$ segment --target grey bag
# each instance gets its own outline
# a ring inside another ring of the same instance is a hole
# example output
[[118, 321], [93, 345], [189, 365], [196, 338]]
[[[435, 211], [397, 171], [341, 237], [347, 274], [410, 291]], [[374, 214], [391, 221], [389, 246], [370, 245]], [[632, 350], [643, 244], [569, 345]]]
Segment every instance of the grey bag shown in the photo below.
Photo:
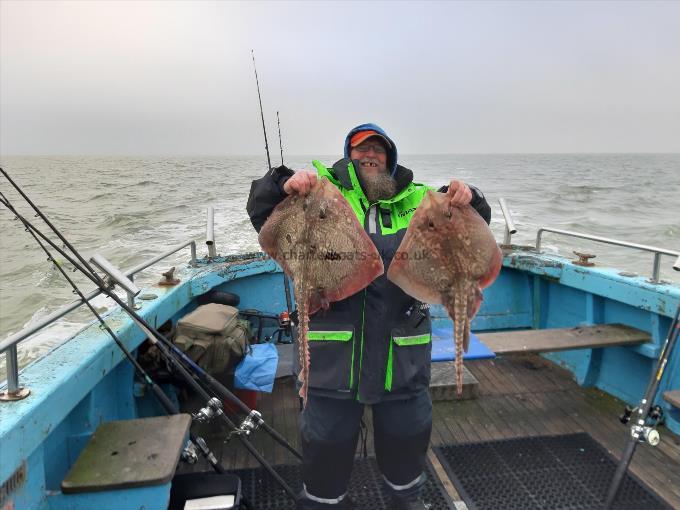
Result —
[[231, 306], [212, 303], [201, 306], [178, 321], [174, 343], [193, 360], [209, 373], [213, 375], [222, 373], [239, 362], [244, 357], [250, 336], [249, 322], [238, 319], [238, 309]]

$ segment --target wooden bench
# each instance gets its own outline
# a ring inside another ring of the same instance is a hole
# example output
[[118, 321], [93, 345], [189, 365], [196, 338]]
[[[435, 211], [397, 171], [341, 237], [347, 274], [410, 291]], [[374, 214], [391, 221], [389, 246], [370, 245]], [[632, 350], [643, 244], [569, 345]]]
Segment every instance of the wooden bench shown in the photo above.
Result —
[[64, 494], [90, 493], [168, 484], [174, 473], [189, 431], [191, 416], [187, 414], [108, 422], [100, 425], [60, 486]]
[[627, 326], [619, 324], [601, 324], [590, 326], [533, 330], [508, 331], [478, 334], [479, 339], [493, 351], [497, 354], [536, 352], [547, 352], [589, 348], [609, 347], [614, 346], [637, 345], [650, 341], [651, 337], [649, 333]]
[[[651, 337], [648, 333], [631, 327], [619, 324], [606, 324], [569, 328], [559, 328], [536, 330], [519, 330], [477, 334], [477, 336], [490, 350], [499, 355], [516, 353], [547, 352], [577, 349], [629, 345], [637, 345], [650, 341]], [[430, 392], [433, 401], [442, 400], [452, 400], [456, 398], [454, 362], [432, 362], [432, 376], [430, 386]], [[475, 398], [478, 394], [478, 380], [464, 367], [463, 398]], [[587, 366], [576, 377], [580, 384], [588, 383], [589, 370]]]
[[680, 389], [676, 390], [671, 390], [663, 392], [663, 398], [669, 403], [676, 408], [680, 409]]

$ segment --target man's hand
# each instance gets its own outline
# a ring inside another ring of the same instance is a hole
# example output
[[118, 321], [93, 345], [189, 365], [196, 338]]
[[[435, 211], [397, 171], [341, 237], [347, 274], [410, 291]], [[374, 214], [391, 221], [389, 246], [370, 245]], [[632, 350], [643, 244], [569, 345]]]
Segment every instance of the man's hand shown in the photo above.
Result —
[[317, 181], [317, 175], [315, 172], [307, 170], [301, 170], [296, 172], [291, 178], [286, 181], [283, 187], [284, 192], [290, 195], [296, 194], [307, 195], [310, 191]]
[[450, 199], [450, 203], [451, 207], [458, 207], [466, 205], [470, 203], [472, 199], [472, 193], [469, 187], [463, 182], [455, 179], [450, 182], [447, 193]]

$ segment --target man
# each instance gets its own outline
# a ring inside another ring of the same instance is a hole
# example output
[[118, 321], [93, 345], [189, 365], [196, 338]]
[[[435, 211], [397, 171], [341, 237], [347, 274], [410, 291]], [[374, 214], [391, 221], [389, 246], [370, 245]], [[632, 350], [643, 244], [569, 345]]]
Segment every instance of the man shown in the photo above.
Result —
[[[303, 456], [303, 491], [298, 508], [305, 510], [338, 510], [352, 507], [346, 495], [365, 403], [372, 405], [376, 458], [387, 488], [393, 500], [394, 510], [427, 508], [418, 496], [426, 478], [423, 474], [432, 425], [432, 406], [429, 396], [431, 346], [430, 339], [431, 327], [428, 309], [382, 275], [362, 291], [340, 302], [332, 303], [329, 309], [310, 318], [309, 339], [311, 358], [308, 400], [300, 422]], [[363, 124], [351, 130], [345, 140], [344, 157], [329, 169], [315, 160], [316, 172], [291, 170], [282, 166], [272, 170], [252, 184], [247, 209], [254, 227], [259, 231], [274, 207], [289, 194], [307, 194], [318, 178], [327, 178], [342, 192], [381, 255], [386, 273], [414, 212], [429, 187], [413, 182], [412, 172], [398, 164], [396, 145], [382, 129], [374, 124]], [[490, 208], [480, 191], [453, 179], [448, 186], [439, 190], [447, 193], [453, 206], [472, 205], [489, 224]], [[331, 341], [319, 331], [336, 333]]]

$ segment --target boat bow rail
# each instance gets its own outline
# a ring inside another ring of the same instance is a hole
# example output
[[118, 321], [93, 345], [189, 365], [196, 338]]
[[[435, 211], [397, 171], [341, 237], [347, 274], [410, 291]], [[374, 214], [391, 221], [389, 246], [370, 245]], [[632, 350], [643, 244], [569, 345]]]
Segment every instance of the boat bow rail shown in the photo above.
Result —
[[[18, 351], [17, 347], [19, 343], [83, 305], [85, 301], [82, 298], [60, 308], [32, 326], [22, 330], [0, 342], [0, 354], [5, 353], [6, 359], [7, 389], [0, 393], [0, 401], [10, 401], [24, 399], [31, 391], [27, 388], [22, 388], [19, 383]], [[132, 282], [135, 275], [179, 251], [189, 247], [191, 254], [190, 266], [197, 267], [196, 240], [190, 240], [173, 247], [154, 257], [122, 273]], [[102, 290], [98, 289], [84, 296], [88, 302], [101, 294]], [[127, 291], [129, 305], [134, 306], [134, 296]]]
[[665, 255], [677, 257], [673, 267], [676, 271], [680, 271], [680, 252], [663, 248], [617, 240], [599, 236], [558, 229], [547, 227], [542, 227], [537, 230], [536, 245], [536, 251], [541, 252], [541, 246], [542, 236], [544, 232], [549, 232], [571, 237], [595, 241], [613, 245], [635, 249], [654, 253], [653, 268], [650, 283], [659, 283], [661, 255]]

